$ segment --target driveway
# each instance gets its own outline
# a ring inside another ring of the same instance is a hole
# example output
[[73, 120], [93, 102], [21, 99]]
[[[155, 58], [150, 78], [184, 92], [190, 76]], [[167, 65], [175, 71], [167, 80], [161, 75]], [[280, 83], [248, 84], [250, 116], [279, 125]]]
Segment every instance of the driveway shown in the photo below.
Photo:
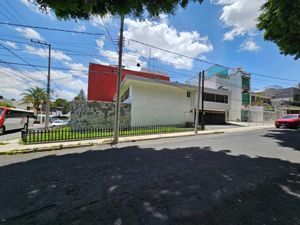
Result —
[[300, 130], [271, 129], [250, 132], [166, 139], [123, 144], [116, 146], [97, 146], [65, 150], [57, 152], [47, 152], [0, 157], [0, 218], [1, 224], [56, 224], [77, 224], [148, 225], [152, 224], [171, 225], [225, 225], [300, 224]]

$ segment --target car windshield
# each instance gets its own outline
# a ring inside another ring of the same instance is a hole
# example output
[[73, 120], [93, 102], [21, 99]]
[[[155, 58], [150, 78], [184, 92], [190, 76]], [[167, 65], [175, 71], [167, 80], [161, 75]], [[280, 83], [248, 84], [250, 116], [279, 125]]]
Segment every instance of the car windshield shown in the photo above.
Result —
[[62, 121], [60, 120], [56, 120], [52, 123], [62, 123]]
[[297, 115], [286, 115], [282, 117], [280, 117], [284, 119], [297, 118]]

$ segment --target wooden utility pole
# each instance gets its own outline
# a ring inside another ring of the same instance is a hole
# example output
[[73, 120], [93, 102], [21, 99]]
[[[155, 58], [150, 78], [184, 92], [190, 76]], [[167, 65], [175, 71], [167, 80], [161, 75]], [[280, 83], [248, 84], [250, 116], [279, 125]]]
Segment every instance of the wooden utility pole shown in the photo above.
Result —
[[45, 42], [31, 40], [31, 42], [43, 45], [48, 46], [48, 68], [47, 85], [47, 91], [46, 108], [46, 113], [45, 124], [45, 128], [47, 128], [49, 127], [50, 115], [50, 95], [51, 89], [50, 91], [50, 86], [51, 78], [50, 80], [51, 66], [51, 44], [49, 44]]
[[201, 71], [199, 74], [198, 81], [198, 85], [197, 98], [196, 111], [194, 129], [196, 135], [198, 132], [199, 116], [199, 111], [200, 99], [201, 83]]
[[117, 84], [116, 85], [116, 96], [115, 111], [114, 130], [113, 143], [118, 143], [119, 133], [119, 128], [120, 120], [119, 122], [120, 116], [120, 91], [122, 72], [122, 63], [123, 45], [123, 35], [124, 21], [124, 17], [125, 16], [121, 15], [120, 26], [119, 44], [118, 63]]

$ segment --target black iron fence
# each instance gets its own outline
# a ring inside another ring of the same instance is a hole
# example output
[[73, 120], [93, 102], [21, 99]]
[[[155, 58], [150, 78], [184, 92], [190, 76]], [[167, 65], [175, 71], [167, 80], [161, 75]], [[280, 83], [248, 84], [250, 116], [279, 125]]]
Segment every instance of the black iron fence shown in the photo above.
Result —
[[[23, 142], [27, 144], [34, 143], [42, 143], [62, 141], [70, 141], [90, 139], [105, 138], [113, 138], [113, 127], [101, 128], [72, 129], [69, 127], [62, 127], [54, 129], [37, 129], [39, 130], [26, 129], [22, 130], [21, 138]], [[192, 130], [191, 124], [179, 124], [175, 125], [161, 125], [145, 126], [123, 127], [120, 128], [119, 133], [120, 136], [131, 136], [148, 134], [152, 134], [167, 133], [188, 131]]]

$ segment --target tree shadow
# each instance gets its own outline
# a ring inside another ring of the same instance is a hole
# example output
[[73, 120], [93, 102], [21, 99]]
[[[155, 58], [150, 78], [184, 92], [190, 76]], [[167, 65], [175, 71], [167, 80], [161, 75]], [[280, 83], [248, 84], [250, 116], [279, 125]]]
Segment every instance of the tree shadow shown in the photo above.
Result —
[[273, 129], [267, 134], [263, 136], [275, 139], [279, 145], [280, 145], [283, 147], [287, 147], [292, 148], [296, 150], [300, 150], [300, 130], [294, 129]]
[[0, 203], [0, 224], [46, 224], [82, 224], [86, 225], [95, 224], [134, 225], [151, 224], [188, 225], [211, 224], [221, 225], [254, 224], [300, 224], [300, 165], [277, 159], [263, 158], [250, 158], [246, 156], [237, 156], [227, 155], [231, 151], [227, 149], [217, 152], [212, 151], [209, 147], [201, 149], [194, 147], [190, 148], [157, 150], [132, 146], [118, 149], [114, 149], [56, 156], [49, 156], [11, 165], [0, 167], [1, 194]]

